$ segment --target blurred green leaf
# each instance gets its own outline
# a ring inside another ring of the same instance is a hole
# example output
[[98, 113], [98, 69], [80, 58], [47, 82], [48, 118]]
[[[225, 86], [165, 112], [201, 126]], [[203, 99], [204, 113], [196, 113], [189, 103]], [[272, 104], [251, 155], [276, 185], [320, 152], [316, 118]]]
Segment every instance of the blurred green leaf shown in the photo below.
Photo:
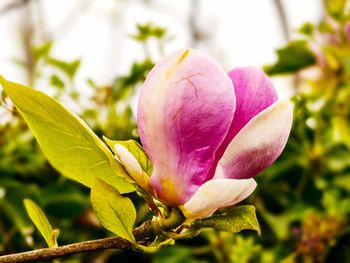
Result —
[[59, 69], [63, 72], [71, 79], [73, 79], [76, 73], [80, 66], [80, 60], [75, 60], [71, 62], [68, 62], [50, 57], [47, 62], [51, 65]]
[[346, 174], [348, 175], [340, 176], [336, 177], [334, 180], [334, 184], [338, 187], [343, 189], [350, 193], [350, 174]]
[[288, 237], [290, 224], [294, 221], [300, 221], [313, 210], [312, 206], [309, 206], [305, 204], [301, 203], [302, 204], [295, 204], [294, 206], [290, 206], [285, 212], [277, 215], [264, 210], [264, 209], [259, 210], [261, 216], [269, 225], [279, 240], [284, 240]]
[[[258, 258], [254, 258], [254, 255], [261, 254], [262, 254], [261, 247], [261, 245], [257, 244], [254, 242], [254, 238], [252, 236], [245, 238], [241, 235], [235, 235], [232, 237], [233, 241], [232, 243], [228, 248], [230, 251], [230, 262], [239, 263], [243, 263], [256, 262]], [[261, 261], [265, 263], [269, 262], [267, 261]]]
[[134, 38], [136, 40], [140, 41], [144, 41], [148, 39], [149, 38], [154, 37], [160, 39], [164, 37], [166, 33], [166, 29], [162, 27], [155, 25], [150, 22], [143, 24], [137, 24], [137, 33], [131, 37]]
[[296, 257], [297, 257], [296, 253], [292, 253], [289, 255], [280, 262], [283, 263], [295, 263], [296, 261]]
[[50, 78], [50, 83], [51, 85], [56, 87], [60, 89], [63, 89], [65, 85], [63, 81], [60, 77], [56, 75], [52, 75]]
[[326, 9], [328, 14], [333, 17], [337, 19], [341, 18], [341, 17], [344, 13], [347, 1], [345, 0], [324, 0]]
[[91, 189], [91, 202], [96, 215], [103, 226], [110, 231], [119, 236], [123, 238], [128, 240], [133, 243], [136, 243], [135, 239], [132, 232], [133, 228], [136, 218], [136, 211], [134, 206], [132, 202], [129, 198], [123, 196], [114, 188], [100, 179], [96, 178]]
[[12, 100], [24, 118], [37, 140], [41, 148], [45, 155], [54, 167], [64, 175], [85, 185], [90, 187], [94, 178], [99, 177], [103, 179], [108, 183], [114, 186], [122, 193], [130, 192], [135, 190], [134, 186], [127, 182], [125, 178], [127, 176], [122, 166], [117, 162], [112, 154], [107, 147], [91, 130], [80, 118], [72, 113], [55, 100], [43, 93], [22, 85], [7, 81], [0, 76], [0, 81], [6, 93]]
[[[23, 201], [26, 197], [35, 198], [39, 195], [40, 191], [39, 187], [32, 183], [23, 183], [10, 177], [8, 179], [1, 173], [0, 180], [0, 185], [4, 190], [4, 198], [0, 198], [0, 226], [3, 221], [11, 221], [14, 225], [13, 229], [17, 230], [24, 236], [28, 236], [28, 229], [31, 228], [32, 224], [28, 217], [25, 209], [23, 205]], [[17, 189], [21, 189], [20, 191]]]
[[309, 36], [311, 36], [314, 30], [314, 25], [312, 23], [308, 22], [305, 23], [300, 27], [298, 31], [303, 34]]
[[272, 75], [278, 74], [291, 73], [316, 63], [315, 55], [308, 49], [306, 41], [294, 41], [289, 43], [286, 47], [277, 50], [278, 59], [276, 63], [272, 65], [265, 66], [264, 69], [267, 74]]
[[36, 47], [33, 47], [32, 51], [34, 59], [37, 61], [43, 57], [47, 57], [49, 54], [51, 50], [52, 46], [52, 42], [48, 42]]
[[34, 202], [29, 199], [24, 199], [24, 204], [28, 214], [30, 218], [44, 238], [50, 248], [53, 247], [57, 247], [57, 239], [59, 232], [57, 229], [53, 230], [43, 211]]
[[10, 198], [5, 199], [0, 201], [0, 208], [2, 220], [4, 220], [3, 216], [4, 218], [6, 215], [6, 219], [11, 220], [14, 225], [16, 230], [20, 230], [18, 231], [24, 236], [26, 236], [26, 232], [28, 232], [28, 228], [30, 228], [30, 222], [26, 220], [25, 211], [21, 211], [25, 209], [18, 209], [18, 203], [13, 201], [11, 202]]
[[137, 84], [142, 83], [145, 79], [147, 75], [154, 66], [154, 64], [151, 60], [147, 59], [144, 60], [139, 62], [134, 62], [128, 74], [116, 78], [113, 84], [113, 96], [115, 100], [119, 100], [127, 97], [131, 95], [133, 90], [136, 86]]
[[318, 30], [322, 33], [334, 33], [335, 31], [335, 30], [332, 23], [326, 20], [322, 20], [318, 26]]
[[200, 260], [196, 259], [193, 254], [193, 248], [189, 247], [181, 246], [176, 246], [174, 247], [168, 247], [163, 249], [158, 253], [155, 255], [153, 263], [204, 263], [209, 261]]
[[48, 214], [55, 218], [60, 218], [70, 219], [75, 218], [84, 212], [88, 208], [90, 203], [88, 198], [86, 194], [82, 193], [82, 189], [78, 185], [74, 185], [70, 182], [66, 181], [63, 185], [53, 184], [43, 189], [41, 194], [42, 206]]
[[105, 137], [103, 137], [103, 138], [112, 151], [115, 152], [114, 147], [116, 144], [120, 144], [124, 146], [136, 159], [139, 163], [141, 167], [149, 176], [152, 175], [153, 169], [153, 164], [140, 144], [139, 144], [134, 140], [120, 141], [116, 141], [110, 140]]
[[231, 233], [235, 233], [239, 232], [243, 230], [256, 230], [260, 235], [260, 229], [259, 224], [257, 220], [255, 211], [255, 207], [251, 205], [244, 205], [235, 207], [223, 214], [215, 214], [212, 216], [207, 218], [195, 220], [192, 225], [195, 228], [214, 228], [220, 231], [230, 232]]

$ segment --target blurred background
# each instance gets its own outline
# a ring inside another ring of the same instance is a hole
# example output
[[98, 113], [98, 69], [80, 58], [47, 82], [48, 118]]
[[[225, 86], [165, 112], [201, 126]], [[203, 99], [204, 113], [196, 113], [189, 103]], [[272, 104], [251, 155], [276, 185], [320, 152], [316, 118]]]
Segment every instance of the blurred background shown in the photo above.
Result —
[[[234, 235], [212, 231], [205, 231], [194, 239], [182, 241], [153, 255], [143, 254], [137, 252], [108, 250], [73, 256], [59, 261], [66, 262], [139, 262], [169, 263], [232, 262], [236, 263], [257, 262], [311, 262], [350, 262], [350, 67], [350, 2], [345, 0], [145, 0], [1, 0], [0, 5], [0, 73], [7, 79], [29, 85], [58, 99], [87, 122], [96, 133], [114, 139], [138, 139], [135, 112], [138, 90], [153, 65], [163, 56], [175, 50], [186, 47], [196, 48], [215, 58], [227, 71], [238, 66], [261, 66], [271, 77], [281, 98], [290, 98], [294, 103], [294, 122], [290, 139], [284, 152], [275, 164], [257, 177], [258, 186], [254, 194], [245, 202], [256, 205], [258, 218], [262, 228], [262, 235], [247, 231]], [[54, 227], [61, 231], [58, 241], [60, 245], [112, 235], [101, 228], [91, 209], [88, 189], [59, 175], [46, 161], [25, 123], [4, 93], [0, 90], [0, 255], [44, 247], [44, 242], [29, 220], [22, 202], [23, 198], [31, 198], [43, 209]], [[147, 215], [147, 209], [137, 196], [133, 196], [138, 205], [138, 225]]]

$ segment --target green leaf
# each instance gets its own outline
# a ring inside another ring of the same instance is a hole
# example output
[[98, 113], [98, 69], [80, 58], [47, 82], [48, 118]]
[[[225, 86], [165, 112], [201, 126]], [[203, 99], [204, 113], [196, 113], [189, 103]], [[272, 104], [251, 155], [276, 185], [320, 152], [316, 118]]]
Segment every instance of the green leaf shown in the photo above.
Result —
[[280, 240], [284, 240], [288, 238], [288, 236], [290, 229], [289, 227], [291, 223], [297, 221], [301, 221], [306, 218], [309, 213], [313, 211], [313, 208], [302, 203], [298, 203], [293, 206], [289, 206], [286, 211], [277, 215], [269, 212], [264, 208], [260, 208], [261, 214], [260, 212], [261, 217], [265, 220], [274, 233]]
[[193, 248], [189, 246], [185, 246], [177, 245], [178, 246], [164, 248], [154, 255], [154, 263], [203, 263], [208, 261], [202, 261], [196, 258], [193, 252]]
[[86, 199], [86, 195], [82, 192], [79, 186], [71, 184], [71, 182], [67, 181], [62, 185], [52, 184], [42, 189], [40, 196], [42, 201], [42, 206], [45, 210], [48, 213], [52, 216], [57, 219], [68, 219], [75, 218], [82, 214], [90, 205], [90, 200]]
[[224, 214], [216, 214], [208, 218], [200, 219], [195, 220], [192, 225], [195, 228], [214, 228], [220, 231], [224, 231], [234, 233], [240, 232], [242, 230], [256, 230], [260, 235], [260, 229], [259, 224], [257, 220], [255, 211], [255, 207], [251, 205], [243, 205], [241, 206], [235, 207]]
[[22, 85], [7, 81], [0, 76], [0, 82], [8, 96], [9, 96], [27, 123], [30, 129], [36, 138], [42, 150], [46, 157], [54, 167], [64, 175], [85, 185], [91, 187], [94, 178], [99, 177], [118, 189], [119, 192], [124, 193], [135, 191], [135, 187], [126, 181], [127, 175], [124, 169], [116, 160], [105, 144], [101, 141], [83, 121], [64, 107], [57, 101], [43, 93]]
[[291, 73], [299, 70], [305, 67], [315, 64], [316, 60], [314, 54], [308, 49], [306, 41], [292, 41], [285, 47], [277, 50], [277, 54], [278, 58], [277, 62], [273, 65], [265, 66], [265, 72], [270, 75], [280, 74], [287, 73]]
[[42, 210], [34, 202], [29, 199], [24, 199], [24, 204], [28, 214], [30, 218], [44, 238], [49, 247], [57, 247], [57, 239], [59, 232], [58, 230], [53, 230], [50, 224]]
[[33, 56], [36, 60], [37, 62], [40, 58], [44, 57], [47, 57], [49, 54], [51, 50], [52, 46], [52, 42], [47, 42], [42, 45], [35, 47], [32, 50]]
[[345, 190], [349, 193], [350, 193], [350, 174], [345, 174], [341, 176], [337, 176], [334, 180], [334, 185], [336, 185], [336, 186]]
[[159, 236], [157, 236], [161, 238], [156, 238], [156, 240], [151, 244], [147, 246], [142, 245], [140, 244], [136, 244], [134, 248], [147, 253], [155, 253], [161, 250], [161, 248], [171, 246], [175, 244], [175, 240], [172, 238], [166, 238]]
[[345, 0], [325, 0], [324, 2], [327, 13], [334, 18], [337, 19], [341, 18], [344, 14], [345, 9], [347, 6], [347, 1]]
[[314, 30], [314, 25], [312, 23], [308, 22], [304, 23], [298, 30], [301, 34], [303, 34], [307, 36], [311, 36]]
[[134, 156], [139, 163], [142, 169], [149, 175], [151, 175], [153, 171], [153, 165], [151, 161], [140, 144], [139, 144], [134, 140], [120, 141], [116, 141], [110, 140], [105, 137], [103, 137], [104, 140], [113, 152], [115, 152], [114, 147], [116, 144], [120, 144], [127, 148], [130, 153]]
[[70, 79], [74, 78], [75, 75], [80, 66], [80, 60], [75, 60], [71, 62], [68, 62], [56, 59], [51, 57], [51, 58], [48, 59], [48, 63], [55, 67], [59, 69], [67, 75]]
[[56, 75], [52, 75], [50, 78], [50, 83], [51, 85], [56, 87], [60, 89], [63, 89], [65, 85], [63, 81], [60, 77]]
[[134, 206], [132, 202], [129, 198], [123, 196], [114, 188], [100, 179], [96, 178], [91, 189], [91, 202], [96, 215], [103, 226], [110, 231], [119, 236], [123, 238], [128, 240], [133, 243], [136, 243], [135, 239], [132, 232], [133, 228], [136, 218], [136, 211]]
[[152, 37], [159, 39], [162, 39], [166, 34], [166, 29], [162, 27], [155, 25], [150, 22], [143, 24], [137, 24], [137, 33], [131, 37], [135, 39], [135, 40], [143, 42]]
[[138, 84], [143, 82], [150, 71], [154, 66], [154, 64], [150, 59], [146, 59], [144, 60], [139, 62], [135, 62], [131, 67], [130, 71], [125, 75], [116, 78], [112, 86], [113, 90], [113, 94], [112, 95], [115, 100], [119, 100], [126, 97], [130, 96], [132, 90], [136, 88], [137, 84]]

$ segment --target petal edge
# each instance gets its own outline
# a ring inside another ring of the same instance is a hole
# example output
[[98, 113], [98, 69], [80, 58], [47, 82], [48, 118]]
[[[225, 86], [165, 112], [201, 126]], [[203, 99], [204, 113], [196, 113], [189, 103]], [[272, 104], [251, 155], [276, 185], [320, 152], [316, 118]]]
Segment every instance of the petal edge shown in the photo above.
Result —
[[254, 176], [272, 164], [276, 160], [283, 150], [287, 142], [291, 128], [293, 117], [291, 103], [287, 101], [278, 101], [254, 117], [236, 136], [231, 142], [219, 162], [214, 178], [219, 178], [246, 179]]
[[191, 198], [191, 199], [186, 202], [184, 206], [180, 207], [187, 218], [192, 219], [204, 218], [212, 215], [217, 209], [233, 205], [243, 200], [249, 196], [254, 190], [257, 184], [254, 179], [244, 179], [240, 180], [236, 179], [214, 179], [208, 181], [201, 186], [199, 188]]

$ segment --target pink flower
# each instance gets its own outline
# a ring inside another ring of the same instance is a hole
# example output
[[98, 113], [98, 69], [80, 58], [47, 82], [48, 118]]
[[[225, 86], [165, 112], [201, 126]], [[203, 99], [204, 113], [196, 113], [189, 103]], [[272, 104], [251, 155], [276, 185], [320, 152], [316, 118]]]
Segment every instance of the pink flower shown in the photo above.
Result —
[[290, 132], [292, 120], [292, 110], [289, 102], [278, 101], [276, 92], [270, 80], [259, 68], [237, 68], [226, 74], [214, 60], [195, 50], [187, 49], [170, 54], [155, 66], [147, 78], [141, 90], [138, 107], [138, 124], [141, 141], [154, 166], [151, 182], [156, 190], [158, 197], [170, 206], [179, 206], [188, 218], [200, 218], [210, 216], [219, 208], [234, 205], [249, 196], [256, 187], [256, 183], [252, 177], [262, 171], [276, 160], [285, 146]]

